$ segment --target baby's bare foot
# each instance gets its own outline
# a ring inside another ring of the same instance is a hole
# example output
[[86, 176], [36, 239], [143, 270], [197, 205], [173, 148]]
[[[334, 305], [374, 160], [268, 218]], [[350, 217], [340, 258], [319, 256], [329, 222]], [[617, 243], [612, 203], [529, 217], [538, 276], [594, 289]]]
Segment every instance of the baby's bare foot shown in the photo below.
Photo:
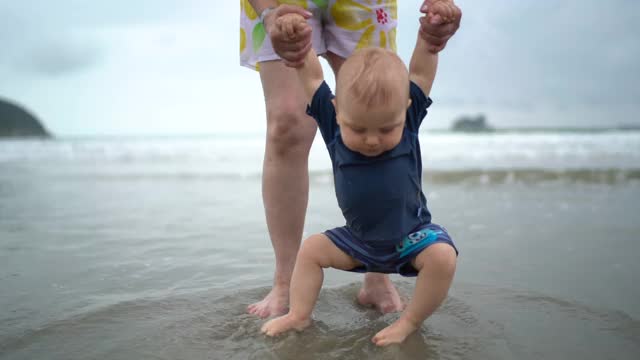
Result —
[[247, 311], [248, 313], [259, 316], [261, 318], [266, 318], [272, 316], [279, 316], [287, 313], [288, 307], [289, 293], [288, 288], [282, 287], [274, 287], [264, 299], [248, 306]]
[[401, 343], [412, 333], [418, 329], [416, 325], [409, 321], [403, 318], [400, 318], [392, 324], [385, 328], [379, 332], [372, 338], [372, 342], [379, 346], [386, 346], [392, 344], [397, 344]]
[[376, 279], [370, 275], [365, 280], [364, 284], [357, 297], [359, 303], [364, 306], [372, 306], [374, 307], [383, 314], [402, 311], [404, 307], [404, 304], [397, 290], [388, 278]]
[[311, 319], [307, 318], [302, 320], [294, 318], [291, 314], [288, 314], [283, 316], [270, 320], [263, 325], [261, 329], [261, 332], [268, 336], [275, 336], [282, 333], [287, 331], [292, 330], [302, 331], [311, 324]]

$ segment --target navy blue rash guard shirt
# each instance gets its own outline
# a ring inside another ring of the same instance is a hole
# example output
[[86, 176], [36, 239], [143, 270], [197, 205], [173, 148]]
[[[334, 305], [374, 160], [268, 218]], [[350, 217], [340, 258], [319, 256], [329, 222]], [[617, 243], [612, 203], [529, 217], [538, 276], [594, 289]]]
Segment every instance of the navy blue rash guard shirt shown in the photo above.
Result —
[[368, 157], [347, 148], [342, 140], [336, 118], [335, 109], [331, 101], [334, 97], [328, 85], [324, 81], [314, 95], [306, 112], [317, 121], [321, 134], [326, 144], [332, 162], [336, 195], [348, 228], [355, 236], [373, 246], [385, 247], [396, 244], [418, 226], [430, 223], [431, 217], [421, 186], [422, 169], [418, 130], [432, 102], [415, 83], [410, 82], [410, 97], [412, 101], [407, 111], [405, 125], [400, 143], [392, 149], [374, 157]]

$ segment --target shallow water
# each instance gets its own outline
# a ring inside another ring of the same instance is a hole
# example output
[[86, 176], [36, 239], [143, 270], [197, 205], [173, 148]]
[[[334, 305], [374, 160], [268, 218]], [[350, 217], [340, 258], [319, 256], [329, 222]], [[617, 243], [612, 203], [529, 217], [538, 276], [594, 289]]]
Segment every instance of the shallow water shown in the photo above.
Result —
[[[536, 294], [460, 283], [454, 288], [446, 302], [419, 332], [411, 335], [402, 346], [379, 348], [370, 342], [372, 335], [396, 319], [398, 314], [380, 316], [376, 311], [358, 306], [353, 300], [358, 288], [356, 283], [323, 289], [315, 312], [316, 322], [306, 332], [289, 334], [273, 339], [259, 335], [258, 330], [262, 321], [244, 313], [245, 302], [259, 299], [269, 289], [235, 290], [217, 290], [151, 300], [139, 300], [122, 302], [90, 312], [50, 323], [2, 345], [7, 359], [99, 359], [299, 359], [302, 353], [308, 359], [338, 358], [343, 359], [563, 359], [577, 357], [583, 359], [634, 359], [639, 349], [640, 323], [621, 312], [595, 310], [586, 306]], [[400, 288], [403, 293], [410, 293], [411, 283], [400, 281]]]
[[[534, 169], [519, 171], [491, 169], [466, 173], [447, 170], [426, 174], [425, 187], [434, 221], [447, 226], [461, 251], [455, 282], [446, 302], [405, 345], [379, 349], [369, 339], [399, 315], [379, 315], [354, 303], [360, 280], [359, 275], [330, 270], [315, 313], [316, 324], [306, 332], [268, 339], [258, 333], [263, 321], [243, 313], [247, 305], [267, 294], [273, 269], [273, 256], [265, 230], [258, 176], [204, 175], [165, 159], [149, 158], [109, 161], [99, 156], [88, 162], [85, 158], [18, 160], [14, 158], [0, 165], [0, 359], [297, 359], [302, 357], [312, 359], [514, 359], [635, 359], [640, 351], [640, 292], [636, 278], [640, 274], [638, 205], [640, 186], [633, 167], [583, 172]], [[322, 173], [312, 176], [312, 189], [305, 231], [308, 235], [342, 223], [330, 180]], [[412, 280], [393, 276], [405, 298], [411, 295]], [[202, 158], [196, 169], [216, 168]]]

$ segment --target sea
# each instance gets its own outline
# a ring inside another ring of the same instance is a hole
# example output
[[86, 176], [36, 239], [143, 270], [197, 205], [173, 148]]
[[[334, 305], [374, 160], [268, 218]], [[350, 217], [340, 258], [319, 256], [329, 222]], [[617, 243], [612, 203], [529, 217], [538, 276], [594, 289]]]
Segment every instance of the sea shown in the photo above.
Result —
[[[639, 359], [640, 351], [640, 130], [512, 130], [473, 134], [434, 130], [421, 134], [424, 190], [434, 221], [448, 228], [460, 251], [455, 281], [444, 304], [404, 344], [381, 348], [372, 345], [371, 336], [398, 318], [398, 314], [382, 315], [355, 302], [362, 276], [328, 269], [310, 329], [269, 339], [258, 331], [264, 320], [245, 314], [247, 305], [262, 298], [270, 289], [275, 261], [266, 228], [260, 188], [265, 134], [225, 134], [205, 136], [107, 137], [60, 137], [49, 140], [0, 140], [0, 359], [538, 359]], [[334, 195], [330, 161], [318, 136], [309, 157], [310, 193], [304, 237], [344, 223]], [[404, 298], [410, 298], [414, 279], [391, 276]]]

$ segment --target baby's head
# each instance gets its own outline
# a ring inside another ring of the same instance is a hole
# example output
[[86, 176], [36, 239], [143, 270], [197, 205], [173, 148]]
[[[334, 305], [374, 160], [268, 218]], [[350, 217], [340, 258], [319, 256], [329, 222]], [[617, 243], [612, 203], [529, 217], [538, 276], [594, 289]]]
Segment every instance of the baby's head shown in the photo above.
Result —
[[395, 147], [401, 140], [405, 122], [407, 108], [410, 103], [409, 94], [409, 76], [406, 66], [396, 54], [388, 50], [377, 48], [366, 48], [354, 52], [344, 63], [340, 69], [337, 79], [335, 105], [337, 118], [343, 141], [348, 148], [367, 156], [376, 156]]

